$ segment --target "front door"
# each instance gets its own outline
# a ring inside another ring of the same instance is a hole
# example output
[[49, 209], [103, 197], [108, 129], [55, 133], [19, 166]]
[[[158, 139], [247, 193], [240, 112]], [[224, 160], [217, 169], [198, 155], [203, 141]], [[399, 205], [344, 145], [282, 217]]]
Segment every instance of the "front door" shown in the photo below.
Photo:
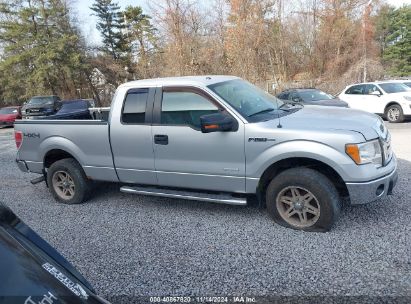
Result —
[[[365, 89], [363, 97], [364, 99], [364, 106], [367, 111], [373, 113], [383, 114], [384, 112], [385, 107], [386, 103], [384, 100], [385, 100], [385, 96], [377, 86], [372, 84], [367, 84], [366, 86], [365, 84]], [[379, 95], [376, 95], [372, 93], [377, 91]]]
[[156, 100], [152, 131], [153, 136], [156, 172], [159, 186], [165, 186], [198, 189], [245, 193], [245, 163], [244, 140], [244, 125], [236, 119], [237, 123], [236, 130], [225, 132], [202, 133], [200, 126], [200, 116], [225, 110], [204, 91], [196, 88], [182, 87], [178, 88], [172, 87], [160, 89], [160, 94], [156, 94]]

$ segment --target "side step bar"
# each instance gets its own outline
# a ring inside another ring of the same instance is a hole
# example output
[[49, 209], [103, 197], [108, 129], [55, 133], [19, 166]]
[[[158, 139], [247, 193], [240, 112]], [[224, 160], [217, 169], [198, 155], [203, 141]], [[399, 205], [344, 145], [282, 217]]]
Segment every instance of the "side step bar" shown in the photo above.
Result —
[[180, 199], [201, 201], [219, 203], [235, 205], [247, 205], [247, 198], [235, 197], [229, 194], [214, 194], [198, 192], [189, 191], [185, 190], [185, 191], [170, 189], [163, 189], [151, 187], [127, 186], [120, 187], [120, 191], [126, 193], [130, 193], [153, 196], [175, 198]]

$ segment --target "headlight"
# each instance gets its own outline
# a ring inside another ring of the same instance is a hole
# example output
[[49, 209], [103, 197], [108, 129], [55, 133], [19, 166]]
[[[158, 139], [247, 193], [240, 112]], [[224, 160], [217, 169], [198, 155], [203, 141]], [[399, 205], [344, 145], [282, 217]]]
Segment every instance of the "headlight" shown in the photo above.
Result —
[[410, 101], [411, 101], [411, 96], [403, 96], [405, 100]]
[[369, 163], [373, 163], [377, 165], [382, 165], [382, 153], [380, 144], [378, 140], [373, 140], [368, 142], [357, 144], [347, 144], [345, 149], [347, 154], [351, 157], [356, 164], [360, 165]]

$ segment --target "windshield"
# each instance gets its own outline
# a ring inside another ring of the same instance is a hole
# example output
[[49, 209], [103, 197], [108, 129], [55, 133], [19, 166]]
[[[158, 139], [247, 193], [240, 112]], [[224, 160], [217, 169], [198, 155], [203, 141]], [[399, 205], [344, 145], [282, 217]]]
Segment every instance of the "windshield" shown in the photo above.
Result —
[[53, 102], [54, 100], [55, 99], [51, 96], [47, 96], [43, 97], [35, 97], [31, 98], [29, 102], [27, 103], [32, 104], [43, 104], [49, 102]]
[[317, 90], [308, 90], [306, 91], [300, 91], [299, 94], [303, 101], [311, 101], [330, 100], [335, 98], [335, 97], [331, 95], [321, 91]]
[[406, 92], [411, 91], [411, 89], [405, 85], [400, 83], [380, 83], [379, 86], [388, 94], [393, 93]]
[[232, 80], [214, 84], [209, 86], [210, 89], [239, 112], [245, 118], [268, 113], [278, 109], [284, 104], [282, 101], [244, 80], [236, 79], [237, 80]]
[[18, 113], [18, 110], [15, 108], [2, 108], [4, 109], [0, 109], [0, 114], [14, 114]]

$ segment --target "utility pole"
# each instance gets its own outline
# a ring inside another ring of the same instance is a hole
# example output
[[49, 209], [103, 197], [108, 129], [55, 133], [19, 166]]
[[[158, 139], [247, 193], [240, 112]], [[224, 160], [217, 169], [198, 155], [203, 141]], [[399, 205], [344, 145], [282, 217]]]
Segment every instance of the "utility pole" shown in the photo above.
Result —
[[373, 0], [370, 0], [367, 4], [364, 12], [362, 25], [363, 31], [362, 30], [363, 50], [364, 61], [363, 66], [363, 82], [367, 82], [367, 41], [366, 37], [367, 29], [369, 25], [369, 19], [371, 12], [371, 5]]

